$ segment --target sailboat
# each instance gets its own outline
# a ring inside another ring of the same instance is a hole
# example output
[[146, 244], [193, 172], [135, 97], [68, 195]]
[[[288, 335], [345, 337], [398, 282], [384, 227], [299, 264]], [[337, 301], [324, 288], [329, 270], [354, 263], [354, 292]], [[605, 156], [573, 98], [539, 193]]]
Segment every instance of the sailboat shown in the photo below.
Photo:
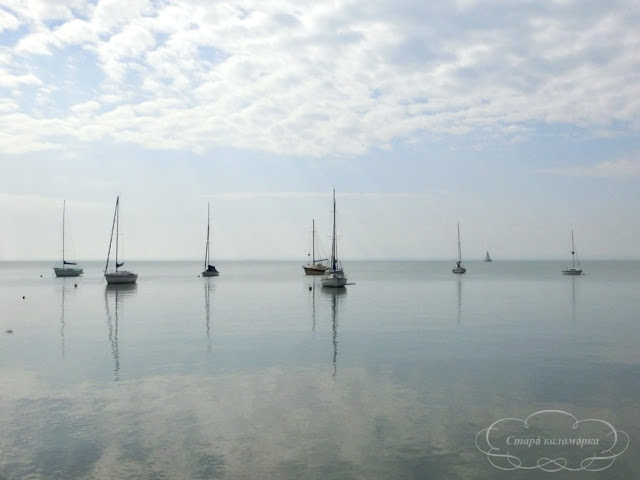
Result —
[[[132, 284], [137, 281], [138, 275], [130, 271], [118, 269], [124, 265], [124, 262], [119, 262], [118, 254], [119, 240], [119, 197], [118, 195], [116, 202], [113, 221], [108, 253], [104, 274], [106, 280], [108, 284]], [[116, 232], [115, 247], [115, 270], [108, 270], [113, 239], [114, 227]]]
[[458, 259], [456, 263], [456, 267], [452, 270], [453, 273], [458, 274], [463, 274], [467, 271], [466, 270], [461, 264], [461, 250], [460, 235], [459, 222], [458, 225]]
[[485, 257], [484, 262], [492, 262], [492, 260], [490, 256], [488, 251], [487, 250]]
[[53, 267], [56, 277], [70, 277], [79, 276], [83, 273], [83, 269], [76, 266], [77, 264], [74, 262], [67, 261], [65, 258], [65, 225], [66, 201], [63, 201], [63, 208], [62, 231], [62, 267]]
[[347, 283], [347, 278], [338, 259], [337, 252], [336, 227], [336, 213], [335, 188], [333, 191], [333, 223], [332, 246], [330, 262], [330, 266], [321, 278], [321, 283], [323, 287], [330, 287], [337, 288], [344, 287]]
[[218, 276], [219, 274], [215, 266], [209, 264], [210, 258], [210, 206], [208, 202], [208, 215], [207, 232], [205, 252], [204, 265], [204, 270], [201, 275], [204, 277]]
[[[572, 248], [572, 267], [566, 269], [562, 271], [562, 275], [582, 275], [582, 268], [581, 270], [579, 259], [577, 259], [577, 255], [575, 249], [573, 228], [571, 232]], [[577, 261], [577, 269], [576, 266], [576, 259]]]
[[306, 275], [321, 275], [330, 268], [321, 262], [328, 260], [326, 259], [315, 259], [315, 248], [316, 244], [315, 237], [316, 230], [315, 229], [315, 220], [312, 220], [312, 245], [311, 262], [301, 268], [305, 269], [304, 270]]

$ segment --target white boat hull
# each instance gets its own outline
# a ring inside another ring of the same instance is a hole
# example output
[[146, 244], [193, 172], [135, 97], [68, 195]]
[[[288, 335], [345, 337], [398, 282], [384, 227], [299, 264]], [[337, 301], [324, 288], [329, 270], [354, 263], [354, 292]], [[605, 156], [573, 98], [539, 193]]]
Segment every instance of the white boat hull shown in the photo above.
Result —
[[567, 270], [563, 270], [562, 273], [564, 275], [582, 275], [582, 270], [580, 269], [570, 268]]
[[126, 271], [120, 271], [116, 272], [109, 272], [104, 275], [106, 280], [108, 284], [132, 284], [137, 282], [138, 275], [132, 272]]
[[328, 266], [320, 264], [307, 264], [309, 265], [305, 265], [302, 267], [304, 270], [306, 275], [323, 275], [329, 268]]
[[339, 272], [331, 272], [322, 276], [321, 283], [323, 287], [329, 287], [336, 288], [345, 287], [347, 283], [347, 279], [341, 271]]
[[68, 268], [54, 267], [54, 272], [57, 278], [58, 277], [74, 277], [82, 275], [84, 269], [80, 268]]

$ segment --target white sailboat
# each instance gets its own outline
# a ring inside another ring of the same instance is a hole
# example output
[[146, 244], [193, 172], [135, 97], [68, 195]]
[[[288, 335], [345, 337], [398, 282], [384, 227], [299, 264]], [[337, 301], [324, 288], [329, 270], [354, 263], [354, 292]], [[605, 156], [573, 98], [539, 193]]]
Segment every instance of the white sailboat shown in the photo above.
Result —
[[458, 259], [456, 263], [456, 267], [452, 270], [453, 273], [458, 274], [463, 274], [467, 271], [466, 270], [461, 264], [461, 250], [460, 235], [459, 222], [458, 225], [458, 229], [457, 227], [458, 235]]
[[329, 267], [321, 262], [328, 260], [326, 259], [315, 259], [315, 252], [316, 243], [315, 234], [316, 233], [315, 226], [315, 220], [312, 220], [312, 239], [311, 246], [312, 244], [311, 263], [302, 266], [304, 270], [306, 275], [323, 275], [325, 271], [329, 269]]
[[210, 258], [210, 206], [208, 202], [208, 215], [207, 232], [205, 253], [204, 264], [204, 270], [201, 275], [204, 277], [218, 276], [219, 274], [215, 266], [209, 264]]
[[485, 257], [484, 262], [492, 262], [492, 260], [490, 256], [488, 251], [487, 250]]
[[[572, 266], [562, 271], [562, 275], [582, 275], [582, 270], [580, 264], [579, 259], [577, 259], [577, 254], [575, 249], [573, 228], [571, 232], [572, 248]], [[576, 266], [576, 260], [577, 262], [577, 269]]]
[[[119, 197], [118, 195], [116, 202], [113, 221], [108, 253], [104, 274], [106, 280], [108, 284], [132, 284], [137, 281], [138, 275], [130, 271], [118, 269], [124, 265], [124, 262], [119, 262], [118, 254], [119, 246]], [[116, 232], [115, 247], [115, 269], [109, 270], [109, 265], [112, 243], [113, 243], [114, 227]]]
[[65, 258], [65, 225], [66, 201], [63, 201], [63, 208], [62, 231], [62, 265], [59, 267], [53, 267], [56, 277], [72, 277], [79, 276], [83, 273], [83, 269], [76, 266], [77, 264], [74, 262], [67, 261]]
[[336, 228], [336, 213], [335, 188], [333, 191], [333, 223], [332, 248], [329, 269], [322, 275], [321, 282], [323, 287], [330, 287], [337, 288], [344, 287], [347, 283], [347, 278], [338, 259], [337, 251]]

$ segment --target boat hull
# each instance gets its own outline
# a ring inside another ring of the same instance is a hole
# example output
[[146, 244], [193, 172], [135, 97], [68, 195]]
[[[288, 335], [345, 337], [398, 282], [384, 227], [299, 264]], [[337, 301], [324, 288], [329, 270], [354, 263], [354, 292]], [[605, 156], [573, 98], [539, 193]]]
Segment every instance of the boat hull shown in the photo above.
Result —
[[455, 274], [462, 274], [466, 273], [466, 269], [463, 267], [457, 267], [452, 270], [452, 272]]
[[137, 282], [138, 275], [132, 272], [126, 271], [121, 271], [117, 272], [109, 272], [104, 275], [106, 280], [108, 284], [132, 284]]
[[81, 268], [66, 268], [54, 267], [54, 272], [57, 278], [58, 277], [75, 277], [79, 276], [83, 274], [83, 269]]
[[563, 270], [562, 273], [564, 275], [582, 275], [582, 270], [580, 269], [571, 268], [567, 270]]
[[338, 288], [345, 287], [347, 283], [347, 279], [342, 272], [333, 272], [324, 275], [321, 279], [321, 283], [323, 287]]
[[302, 267], [304, 270], [306, 275], [324, 275], [324, 274], [329, 268], [328, 266], [320, 264], [307, 264], [309, 265], [305, 265]]
[[219, 272], [217, 271], [212, 271], [204, 270], [201, 275], [204, 277], [212, 277], [219, 276]]

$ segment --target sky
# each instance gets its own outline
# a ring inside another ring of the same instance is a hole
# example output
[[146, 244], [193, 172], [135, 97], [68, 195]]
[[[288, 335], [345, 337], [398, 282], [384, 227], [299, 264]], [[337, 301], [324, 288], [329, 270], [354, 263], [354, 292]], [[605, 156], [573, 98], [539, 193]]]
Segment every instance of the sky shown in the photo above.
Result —
[[212, 251], [215, 259], [307, 259], [313, 219], [326, 252], [330, 246], [333, 187], [336, 191], [339, 246], [342, 261], [369, 259], [454, 259], [457, 254], [456, 224], [460, 223], [463, 259], [481, 259], [488, 249], [494, 259], [570, 259], [572, 228], [581, 259], [640, 258], [640, 4], [635, 0], [432, 0], [233, 1], [113, 0], [0, 0], [0, 260], [60, 259], [62, 246], [62, 205], [66, 199], [67, 256], [79, 259], [105, 259], [116, 197], [121, 195], [121, 246], [127, 259], [201, 259], [204, 254], [208, 202], [211, 206]]

